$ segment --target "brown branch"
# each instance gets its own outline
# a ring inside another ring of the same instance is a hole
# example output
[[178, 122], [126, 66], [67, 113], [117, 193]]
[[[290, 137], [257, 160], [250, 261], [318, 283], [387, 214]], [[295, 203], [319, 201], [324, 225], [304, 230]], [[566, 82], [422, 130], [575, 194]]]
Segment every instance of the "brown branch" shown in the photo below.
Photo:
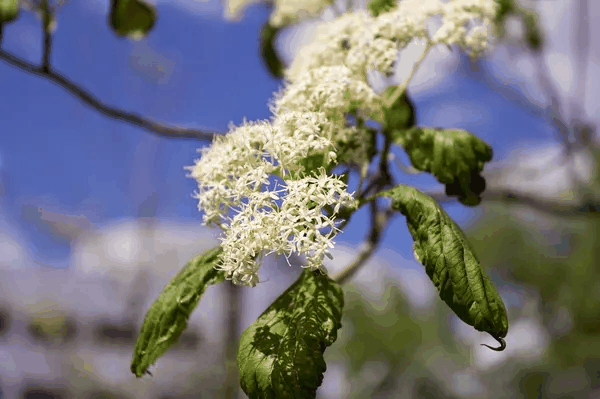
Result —
[[37, 66], [23, 60], [4, 50], [0, 49], [0, 59], [5, 60], [9, 64], [29, 73], [45, 78], [56, 83], [76, 97], [85, 105], [110, 118], [126, 122], [144, 129], [161, 137], [170, 138], [182, 138], [209, 141], [212, 141], [214, 136], [221, 133], [205, 131], [191, 128], [172, 126], [148, 119], [135, 113], [129, 112], [116, 108], [107, 105], [98, 99], [78, 85], [72, 82], [62, 75], [51, 69], [45, 70], [43, 66]]
[[49, 9], [48, 0], [42, 0], [42, 2], [40, 5], [43, 27], [43, 49], [42, 66], [42, 70], [44, 73], [48, 73], [50, 69], [50, 55], [52, 39], [51, 24], [53, 16]]
[[361, 250], [351, 263], [346, 266], [341, 270], [331, 276], [331, 278], [341, 285], [343, 284], [353, 277], [360, 267], [364, 265], [373, 254], [379, 245], [381, 238], [383, 232], [387, 226], [394, 212], [390, 209], [383, 211], [378, 211], [376, 201], [370, 202], [371, 210], [371, 229], [369, 233], [369, 237], [365, 242]]
[[[462, 61], [459, 65], [459, 70], [466, 76], [486, 84], [489, 89], [500, 94], [505, 99], [524, 110], [534, 117], [544, 118], [550, 125], [554, 124], [558, 129], [560, 135], [567, 155], [571, 153], [573, 145], [569, 136], [569, 129], [568, 124], [564, 117], [557, 99], [559, 97], [557, 89], [549, 77], [550, 75], [543, 58], [542, 52], [539, 52], [531, 54], [537, 69], [536, 77], [543, 93], [547, 100], [544, 104], [537, 103], [526, 95], [522, 86], [523, 82], [519, 83], [519, 90], [515, 89], [501, 80], [494, 77], [496, 75], [490, 71], [486, 63], [479, 61]], [[522, 53], [526, 51], [520, 47], [518, 43], [506, 38], [505, 43], [510, 49]]]
[[[514, 188], [502, 186], [498, 184], [486, 188], [484, 192], [480, 195], [483, 202], [494, 202], [518, 205], [524, 205], [550, 215], [566, 218], [591, 217], [600, 217], [600, 203], [593, 204], [588, 202], [580, 204], [571, 203], [550, 197], [545, 197], [540, 194], [535, 194], [526, 193]], [[440, 203], [457, 201], [457, 197], [450, 197], [446, 195], [443, 188], [428, 190], [423, 190], [424, 193], [435, 199]]]

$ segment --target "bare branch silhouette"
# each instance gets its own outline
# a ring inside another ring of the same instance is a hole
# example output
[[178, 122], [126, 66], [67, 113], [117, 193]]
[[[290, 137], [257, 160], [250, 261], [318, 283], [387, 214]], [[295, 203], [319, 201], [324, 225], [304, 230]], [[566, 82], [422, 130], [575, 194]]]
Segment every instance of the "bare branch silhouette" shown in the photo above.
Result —
[[355, 274], [369, 259], [377, 249], [381, 240], [383, 232], [387, 226], [395, 212], [390, 208], [383, 211], [379, 210], [376, 201], [370, 202], [371, 218], [371, 227], [368, 238], [363, 244], [362, 248], [355, 257], [352, 262], [331, 276], [338, 284], [342, 285], [352, 278]]
[[[29, 73], [45, 78], [56, 83], [76, 97], [84, 104], [100, 113], [113, 119], [126, 122], [144, 129], [161, 137], [168, 138], [181, 138], [207, 141], [211, 142], [214, 136], [222, 133], [208, 131], [185, 127], [172, 126], [156, 121], [151, 120], [138, 114], [130, 112], [117, 108], [108, 105], [98, 99], [90, 93], [61, 74], [51, 69], [50, 64], [38, 66], [23, 60], [4, 50], [0, 49], [0, 59], [5, 60], [9, 64]], [[50, 40], [48, 40], [48, 49], [47, 53], [49, 59], [49, 52]]]
[[[581, 203], [576, 203], [562, 200], [549, 196], [544, 196], [542, 193], [534, 194], [517, 189], [506, 185], [492, 178], [486, 177], [484, 172], [483, 174], [486, 179], [486, 188], [484, 192], [480, 194], [483, 203], [490, 202], [495, 202], [518, 205], [524, 205], [551, 215], [565, 218], [600, 217], [600, 203], [595, 203], [585, 200]], [[439, 188], [422, 191], [436, 200], [441, 203], [458, 201], [456, 197], [450, 197], [446, 195], [443, 186]]]
[[42, 66], [42, 70], [47, 73], [50, 68], [50, 57], [52, 38], [52, 26], [53, 14], [50, 9], [48, 4], [48, 0], [43, 0], [40, 5], [40, 10], [43, 26], [43, 47]]

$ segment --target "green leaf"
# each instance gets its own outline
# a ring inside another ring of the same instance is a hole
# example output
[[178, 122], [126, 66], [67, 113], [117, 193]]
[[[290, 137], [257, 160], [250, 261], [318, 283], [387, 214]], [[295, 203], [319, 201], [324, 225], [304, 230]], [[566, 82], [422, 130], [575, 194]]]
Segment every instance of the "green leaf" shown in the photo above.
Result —
[[331, 345], [337, 338], [337, 331], [341, 326], [343, 302], [343, 294], [339, 285], [327, 276], [307, 270], [303, 271], [299, 279], [282, 294], [241, 336], [238, 357], [241, 387], [250, 398], [315, 398], [317, 389], [321, 384], [326, 366], [323, 356], [326, 347]]
[[9, 22], [14, 20], [18, 16], [19, 10], [19, 0], [0, 0], [0, 23]]
[[171, 347], [180, 337], [187, 324], [188, 319], [208, 285], [220, 283], [225, 279], [225, 272], [213, 269], [222, 250], [220, 246], [209, 250], [189, 261], [166, 286], [146, 314], [141, 330], [136, 342], [131, 365], [131, 370], [137, 377], [141, 377], [153, 363]]
[[485, 181], [480, 174], [485, 162], [489, 162], [492, 158], [492, 148], [486, 143], [470, 132], [459, 129], [449, 129], [418, 127], [413, 127], [396, 138], [396, 143], [403, 146], [410, 158], [412, 164], [416, 169], [433, 174], [439, 182], [446, 184], [446, 195], [458, 195], [461, 203], [471, 206], [478, 205], [481, 200], [480, 195], [485, 189]]
[[414, 187], [399, 185], [380, 194], [392, 198], [392, 208], [406, 216], [409, 230], [414, 240], [414, 254], [416, 259], [425, 266], [426, 272], [436, 287], [441, 298], [454, 312], [459, 318], [479, 331], [487, 332], [505, 345], [500, 339], [506, 336], [508, 329], [507, 315], [502, 299], [488, 277], [484, 272], [471, 246], [460, 228], [435, 200]]
[[143, 37], [153, 28], [156, 20], [156, 12], [154, 7], [140, 0], [112, 0], [109, 20], [111, 28], [120, 36], [129, 37], [136, 39]]
[[526, 40], [529, 46], [529, 48], [535, 51], [539, 51], [544, 44], [544, 40], [539, 28], [539, 25], [537, 20], [538, 18], [536, 13], [532, 11], [527, 11], [523, 13], [522, 18], [526, 26]]
[[[388, 108], [384, 108], [384, 130], [392, 134], [392, 141], [395, 141], [395, 138], [400, 136], [402, 132], [414, 126], [416, 118], [414, 103], [412, 101], [405, 90], [401, 96]], [[389, 86], [382, 95], [384, 101], [391, 97], [396, 90], [397, 86]]]
[[284, 67], [275, 50], [275, 41], [276, 35], [281, 28], [271, 26], [268, 21], [262, 26], [260, 40], [261, 56], [266, 65], [268, 70], [273, 77], [280, 80], [284, 75]]
[[368, 8], [375, 17], [379, 16], [379, 14], [387, 12], [396, 7], [396, 0], [371, 0], [368, 5]]

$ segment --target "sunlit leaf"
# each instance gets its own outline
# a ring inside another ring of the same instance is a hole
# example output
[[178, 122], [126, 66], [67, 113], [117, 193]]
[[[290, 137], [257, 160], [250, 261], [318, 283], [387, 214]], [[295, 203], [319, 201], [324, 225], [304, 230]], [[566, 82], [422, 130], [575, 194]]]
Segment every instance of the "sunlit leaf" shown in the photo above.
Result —
[[138, 377], [144, 375], [149, 367], [174, 344], [178, 341], [187, 324], [188, 319], [208, 285], [220, 283], [225, 279], [225, 272], [214, 269], [218, 256], [222, 250], [220, 246], [208, 251], [188, 262], [180, 272], [168, 283], [147, 313], [135, 346], [131, 367], [131, 371]]
[[10, 22], [14, 20], [18, 16], [19, 12], [19, 0], [0, 0], [0, 23]]
[[414, 187], [403, 185], [399, 185], [380, 194], [392, 198], [392, 208], [406, 216], [409, 230], [414, 240], [414, 253], [416, 260], [423, 264], [429, 277], [437, 289], [441, 299], [450, 307], [459, 318], [479, 331], [487, 332], [499, 341], [506, 336], [508, 329], [507, 315], [502, 299], [486, 274], [482, 269], [478, 260], [463, 232], [435, 200]]
[[241, 336], [238, 354], [238, 363], [240, 371], [240, 382], [243, 390], [251, 398], [315, 398], [317, 388], [321, 385], [326, 367], [323, 356], [326, 347], [331, 345], [337, 338], [337, 331], [341, 326], [341, 320], [343, 304], [343, 293], [338, 284], [327, 276], [307, 269], [301, 275], [298, 280], [283, 293]]

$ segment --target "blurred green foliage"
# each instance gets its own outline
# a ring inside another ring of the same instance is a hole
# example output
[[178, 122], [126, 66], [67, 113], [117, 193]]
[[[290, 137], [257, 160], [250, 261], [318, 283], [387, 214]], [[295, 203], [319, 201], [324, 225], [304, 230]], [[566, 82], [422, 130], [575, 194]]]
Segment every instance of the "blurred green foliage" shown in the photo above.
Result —
[[537, 14], [533, 11], [522, 7], [518, 4], [516, 0], [498, 0], [499, 6], [499, 10], [495, 18], [492, 22], [493, 34], [501, 38], [504, 38], [506, 34], [505, 25], [507, 17], [514, 16], [521, 20], [524, 25], [525, 30], [524, 35], [524, 39], [525, 43], [530, 50], [535, 52], [540, 51], [543, 44], [543, 39], [538, 22]]
[[[531, 287], [539, 293], [542, 324], [549, 332], [551, 337], [545, 370], [555, 372], [592, 363], [600, 363], [600, 278], [600, 266], [598, 262], [600, 251], [597, 241], [600, 223], [596, 217], [565, 219], [549, 216], [552, 231], [539, 231], [534, 221], [528, 222], [520, 218], [503, 205], [485, 205], [483, 216], [469, 229], [465, 231], [475, 250], [480, 256], [482, 262], [505, 273], [508, 279], [518, 285]], [[567, 308], [571, 322], [570, 329], [558, 331], [553, 325], [559, 309]], [[528, 392], [537, 382], [527, 382], [525, 388]]]
[[[533, 359], [514, 357], [495, 368], [482, 372], [491, 398], [513, 397], [526, 398], [588, 397], [593, 389], [600, 389], [600, 268], [598, 262], [600, 247], [595, 244], [600, 223], [595, 217], [564, 218], [549, 216], [543, 228], [539, 221], [529, 219], [523, 206], [483, 203], [478, 209], [481, 215], [470, 225], [462, 227], [466, 236], [480, 260], [495, 281], [500, 277], [510, 285], [526, 288], [526, 292], [539, 292], [540, 322], [550, 337], [549, 346], [543, 354]], [[442, 361], [450, 359], [458, 367], [470, 368], [473, 364], [472, 348], [453, 337], [450, 322], [453, 313], [436, 297], [432, 309], [422, 314], [413, 310], [396, 281], [386, 281], [384, 292], [374, 295], [351, 283], [344, 288], [346, 302], [339, 339], [324, 353], [327, 364], [344, 363], [348, 371], [350, 398], [372, 397], [372, 392], [386, 380], [398, 382], [387, 391], [389, 395], [398, 395], [408, 376], [417, 372], [419, 378], [413, 381], [412, 398], [453, 397], [447, 389], [436, 387], [442, 382], [452, 383], [451, 377], [436, 375], [431, 371]], [[559, 329], [554, 325], [559, 311], [563, 307], [568, 309], [572, 327]], [[508, 308], [509, 318], [515, 321], [524, 315], [523, 310], [513, 306]], [[383, 364], [377, 377], [369, 376], [370, 361]], [[577, 385], [569, 386], [568, 381], [576, 381]], [[437, 396], [441, 391], [447, 396]]]

